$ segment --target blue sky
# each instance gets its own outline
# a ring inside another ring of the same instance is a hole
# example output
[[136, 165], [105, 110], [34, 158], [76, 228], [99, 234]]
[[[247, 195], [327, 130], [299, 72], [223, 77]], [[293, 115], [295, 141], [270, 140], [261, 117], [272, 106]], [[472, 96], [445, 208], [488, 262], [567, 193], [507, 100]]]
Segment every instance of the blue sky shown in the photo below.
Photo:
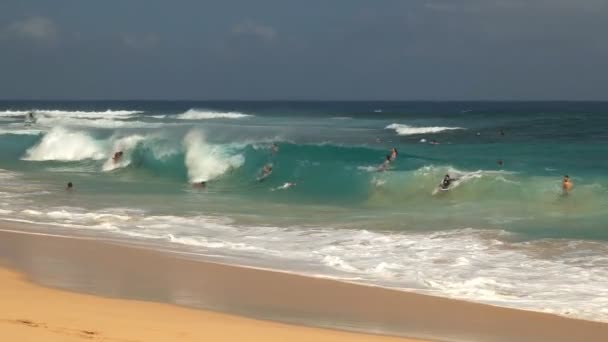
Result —
[[312, 99], [477, 100], [481, 99], [512, 100], [608, 100], [608, 0], [369, 0], [299, 1], [241, 0], [208, 1], [110, 0], [100, 1], [56, 0], [4, 0], [0, 6], [0, 99]]

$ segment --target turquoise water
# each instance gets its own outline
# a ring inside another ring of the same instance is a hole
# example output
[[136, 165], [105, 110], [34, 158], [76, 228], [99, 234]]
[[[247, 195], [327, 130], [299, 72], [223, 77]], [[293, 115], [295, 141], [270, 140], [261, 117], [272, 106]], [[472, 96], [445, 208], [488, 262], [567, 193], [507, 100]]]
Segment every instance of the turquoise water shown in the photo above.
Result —
[[[536, 102], [527, 103], [475, 102], [306, 102], [4, 102], [0, 104], [0, 219], [44, 223], [44, 229], [76, 235], [98, 235], [189, 251], [238, 263], [338, 278], [459, 298], [599, 320], [608, 320], [608, 253], [606, 155], [608, 103]], [[398, 148], [399, 156], [386, 173], [377, 171], [392, 147]], [[437, 185], [446, 173], [458, 179], [449, 192], [437, 191]], [[561, 192], [562, 175], [571, 175], [575, 188], [567, 197]], [[272, 164], [273, 172], [261, 182], [257, 179], [265, 165]], [[207, 181], [206, 189], [192, 187], [193, 182]], [[111, 159], [116, 151], [125, 152], [117, 163]], [[72, 182], [75, 190], [65, 191], [65, 183]], [[31, 110], [35, 118], [25, 120]], [[273, 153], [272, 143], [280, 149]]]

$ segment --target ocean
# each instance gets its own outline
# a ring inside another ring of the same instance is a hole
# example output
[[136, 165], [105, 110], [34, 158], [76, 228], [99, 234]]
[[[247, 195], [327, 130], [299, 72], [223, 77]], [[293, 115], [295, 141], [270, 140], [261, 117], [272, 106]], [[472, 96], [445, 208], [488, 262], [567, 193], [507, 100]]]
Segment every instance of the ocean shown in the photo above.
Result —
[[[191, 257], [342, 280], [592, 320], [608, 321], [608, 158], [608, 102], [285, 102], [89, 101], [0, 101], [0, 220], [34, 224], [44, 233], [102, 238], [187, 253]], [[397, 158], [384, 173], [378, 170], [393, 147], [399, 151]], [[562, 176], [569, 175], [575, 186], [569, 195], [562, 194]], [[449, 191], [438, 191], [438, 185], [447, 173], [455, 179]], [[266, 165], [273, 167], [268, 177], [261, 178]], [[123, 152], [121, 159], [113, 160], [115, 152]], [[68, 182], [74, 183], [71, 192], [65, 189]], [[205, 181], [205, 188], [192, 185]]]

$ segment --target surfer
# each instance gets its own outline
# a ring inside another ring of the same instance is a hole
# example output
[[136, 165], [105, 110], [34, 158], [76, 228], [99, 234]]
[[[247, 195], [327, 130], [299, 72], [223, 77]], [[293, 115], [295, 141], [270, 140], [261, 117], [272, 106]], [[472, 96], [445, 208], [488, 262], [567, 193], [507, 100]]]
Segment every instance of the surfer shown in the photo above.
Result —
[[24, 121], [25, 126], [29, 126], [37, 122], [36, 121], [36, 120], [33, 112], [30, 111], [25, 117], [25, 123]]
[[564, 194], [568, 194], [572, 189], [573, 188], [573, 184], [569, 176], [567, 175], [565, 175], [563, 179], [562, 187], [563, 191]]
[[387, 155], [385, 161], [378, 167], [378, 171], [381, 172], [385, 171], [390, 167], [391, 159], [391, 155]]
[[114, 154], [113, 158], [112, 158], [115, 163], [118, 162], [119, 162], [123, 155], [123, 151], [119, 151]]
[[262, 181], [266, 178], [272, 173], [273, 169], [271, 164], [266, 164], [268, 165], [265, 165], [262, 171], [262, 173], [259, 178], [258, 176], [258, 181]]
[[443, 190], [448, 190], [452, 182], [456, 180], [456, 179], [450, 177], [449, 174], [446, 174], [443, 180], [440, 185]]
[[193, 188], [199, 188], [203, 189], [206, 188], [206, 181], [201, 181], [199, 182], [195, 182], [192, 184]]
[[296, 184], [295, 182], [287, 182], [280, 186], [272, 190], [283, 190], [291, 188], [297, 185]]
[[391, 151], [390, 160], [392, 162], [394, 162], [396, 159], [398, 155], [398, 153], [397, 149], [393, 147]]

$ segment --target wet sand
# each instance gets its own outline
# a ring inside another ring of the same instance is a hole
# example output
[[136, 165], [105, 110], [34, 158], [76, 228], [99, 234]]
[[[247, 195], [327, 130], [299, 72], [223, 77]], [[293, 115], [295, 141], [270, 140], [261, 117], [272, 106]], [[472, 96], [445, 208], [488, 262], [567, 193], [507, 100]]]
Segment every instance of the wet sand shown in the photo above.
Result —
[[[2, 231], [0, 235], [0, 258], [6, 266], [24, 273], [31, 281], [45, 286], [90, 294], [98, 296], [165, 303], [230, 314], [229, 319], [243, 319], [231, 315], [289, 323], [301, 326], [313, 326], [442, 341], [608, 341], [608, 324], [567, 318], [554, 315], [504, 308], [374, 287], [350, 284], [337, 281], [187, 259], [186, 255], [156, 251], [138, 247], [88, 239], [67, 238]], [[23, 230], [24, 226], [2, 222], [1, 227], [6, 230]], [[155, 308], [135, 309], [147, 314], [161, 304], [137, 302], [137, 305], [151, 305]], [[198, 312], [202, 315], [216, 315], [207, 311], [185, 309], [164, 305], [168, 308]], [[3, 309], [2, 322], [6, 323], [11, 310]], [[31, 320], [35, 318], [11, 317], [12, 321], [20, 319]], [[235, 323], [233, 330], [240, 330], [240, 323]], [[43, 296], [40, 307], [47, 307]], [[86, 296], [98, 300], [110, 299]], [[87, 316], [95, 313], [87, 310]], [[315, 329], [326, 332], [334, 330]], [[67, 295], [77, 294], [60, 292]], [[150, 340], [143, 337], [138, 340]]]

